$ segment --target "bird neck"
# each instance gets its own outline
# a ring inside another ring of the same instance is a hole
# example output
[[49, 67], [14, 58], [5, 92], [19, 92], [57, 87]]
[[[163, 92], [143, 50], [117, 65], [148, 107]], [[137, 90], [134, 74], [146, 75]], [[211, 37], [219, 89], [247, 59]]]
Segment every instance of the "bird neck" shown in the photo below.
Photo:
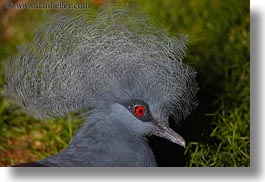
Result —
[[67, 149], [60, 153], [47, 159], [44, 162], [44, 164], [49, 165], [49, 163], [54, 163], [51, 165], [62, 166], [157, 166], [156, 161], [152, 150], [149, 145], [148, 140], [144, 137], [140, 137], [122, 127], [118, 120], [110, 119], [112, 116], [105, 113], [104, 117], [99, 112], [94, 115], [90, 116], [83, 126], [76, 134], [73, 138], [71, 143]]

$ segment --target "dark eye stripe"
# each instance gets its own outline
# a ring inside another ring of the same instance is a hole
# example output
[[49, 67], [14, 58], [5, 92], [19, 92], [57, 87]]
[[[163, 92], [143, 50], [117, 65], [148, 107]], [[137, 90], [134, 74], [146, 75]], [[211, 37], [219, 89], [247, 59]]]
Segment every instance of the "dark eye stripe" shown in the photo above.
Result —
[[127, 100], [119, 103], [124, 106], [125, 106], [132, 115], [140, 120], [144, 122], [152, 121], [152, 116], [150, 112], [148, 104], [141, 100], [135, 99], [130, 99], [132, 100]]

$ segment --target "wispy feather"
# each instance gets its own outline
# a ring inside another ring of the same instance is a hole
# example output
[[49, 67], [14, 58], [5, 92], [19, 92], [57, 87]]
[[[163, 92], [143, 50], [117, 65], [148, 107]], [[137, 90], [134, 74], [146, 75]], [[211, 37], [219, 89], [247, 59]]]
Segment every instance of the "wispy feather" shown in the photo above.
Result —
[[174, 115], [177, 120], [186, 117], [197, 104], [195, 97], [198, 89], [195, 81], [196, 71], [182, 63], [186, 48], [187, 36], [168, 37], [164, 31], [157, 30], [145, 16], [132, 10], [111, 7], [95, 15], [83, 10], [74, 11], [57, 14], [54, 20], [49, 22], [45, 27], [37, 31], [32, 42], [22, 47], [16, 57], [11, 58], [5, 67], [6, 84], [5, 88], [6, 94], [18, 104], [29, 114], [37, 118], [58, 117], [70, 112], [96, 108], [108, 103], [118, 102], [132, 98], [143, 100], [149, 104], [152, 113], [159, 113], [158, 119]]

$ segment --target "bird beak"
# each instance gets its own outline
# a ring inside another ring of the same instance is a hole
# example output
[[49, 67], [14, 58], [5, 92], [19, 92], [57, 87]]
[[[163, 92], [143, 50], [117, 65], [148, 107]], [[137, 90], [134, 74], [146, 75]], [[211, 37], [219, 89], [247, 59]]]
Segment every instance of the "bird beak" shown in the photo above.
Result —
[[172, 142], [184, 147], [185, 148], [186, 143], [184, 139], [177, 133], [168, 126], [164, 124], [161, 124], [164, 122], [153, 122], [155, 126], [153, 130], [151, 131], [149, 135], [155, 135], [162, 138], [166, 139]]

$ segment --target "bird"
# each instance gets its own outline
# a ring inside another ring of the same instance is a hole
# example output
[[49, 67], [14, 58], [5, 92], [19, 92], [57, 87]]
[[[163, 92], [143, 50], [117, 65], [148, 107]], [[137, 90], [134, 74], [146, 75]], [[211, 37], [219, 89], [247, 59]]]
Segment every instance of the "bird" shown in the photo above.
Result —
[[73, 112], [82, 112], [85, 116], [85, 121], [82, 127], [76, 132], [67, 148], [55, 155], [30, 163], [15, 165], [22, 167], [32, 166], [39, 167], [123, 167], [152, 167], [159, 166], [148, 139], [149, 136], [158, 136], [178, 145], [185, 147], [186, 144], [184, 138], [169, 126], [169, 117], [173, 117], [176, 124], [187, 117], [198, 105], [196, 97], [198, 86], [196, 79], [197, 72], [191, 67], [183, 63], [188, 40], [187, 36], [181, 34], [174, 37], [169, 37], [164, 30], [157, 29], [147, 16], [131, 8], [120, 7], [112, 5], [98, 10], [96, 13], [89, 10], [67, 11], [58, 13], [48, 20], [44, 26], [36, 31], [31, 42], [19, 47], [18, 54], [10, 58], [4, 66], [5, 80], [5, 95], [14, 103], [18, 105], [28, 114], [41, 120], [60, 117]]

